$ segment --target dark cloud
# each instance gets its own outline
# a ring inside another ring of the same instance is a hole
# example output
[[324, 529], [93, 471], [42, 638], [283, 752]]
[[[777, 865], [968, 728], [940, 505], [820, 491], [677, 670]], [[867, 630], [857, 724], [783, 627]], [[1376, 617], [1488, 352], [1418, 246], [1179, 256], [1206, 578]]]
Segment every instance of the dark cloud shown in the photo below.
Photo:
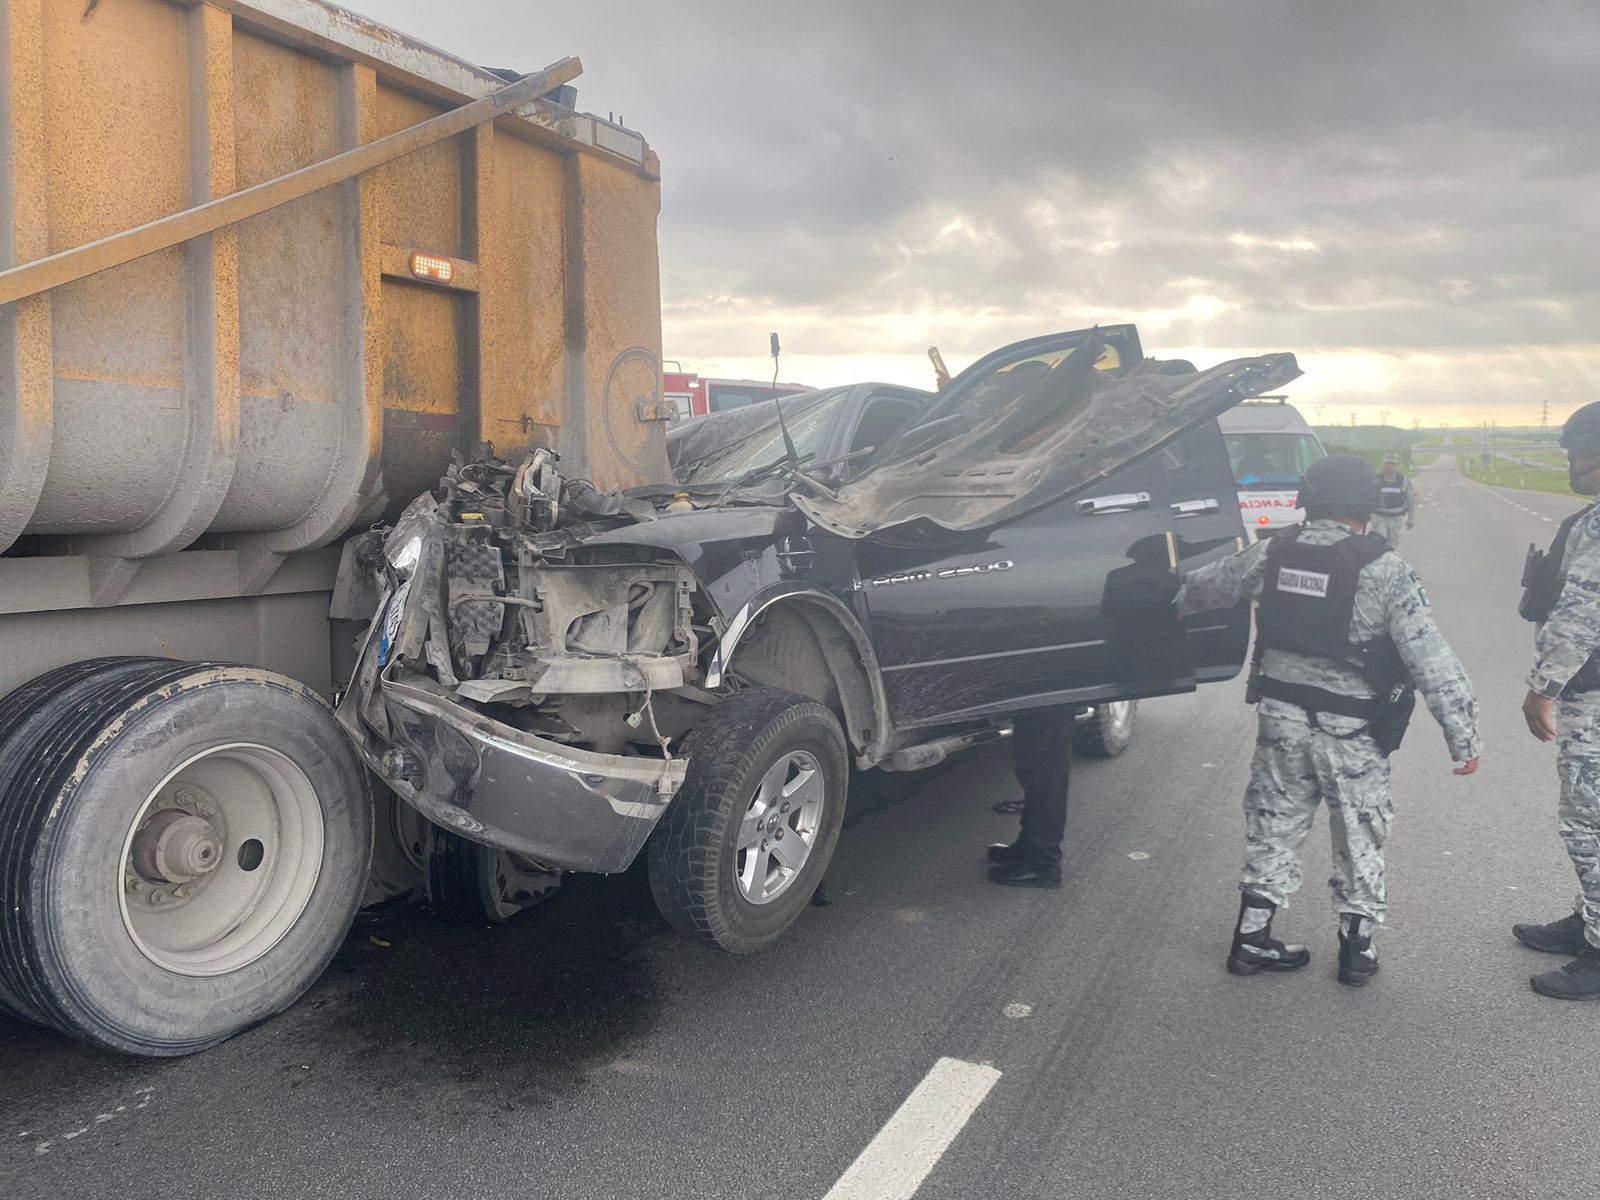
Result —
[[[1551, 387], [1578, 402], [1600, 382], [1599, 127], [1594, 119], [1594, 81], [1600, 74], [1600, 18], [1590, 4], [1348, 3], [839, 3], [526, 4], [519, 0], [355, 0], [362, 10], [475, 60], [529, 68], [569, 52], [583, 55], [582, 106], [621, 114], [664, 158], [663, 292], [674, 355], [728, 356], [747, 348], [711, 342], [745, 336], [775, 314], [807, 323], [812, 354], [918, 354], [927, 342], [914, 317], [981, 337], [1127, 312], [1154, 323], [1161, 344], [1398, 356], [1428, 352], [1426, 403], [1509, 403], [1504, 377], [1485, 389], [1482, 354], [1514, 348], [1532, 405]], [[1407, 402], [1403, 374], [1380, 399]]]

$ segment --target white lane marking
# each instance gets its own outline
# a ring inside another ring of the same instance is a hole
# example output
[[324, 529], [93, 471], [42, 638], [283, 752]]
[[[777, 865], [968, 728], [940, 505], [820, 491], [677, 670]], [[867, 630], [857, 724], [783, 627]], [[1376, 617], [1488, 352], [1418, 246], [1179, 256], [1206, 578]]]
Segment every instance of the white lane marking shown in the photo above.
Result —
[[1513, 500], [1490, 487], [1480, 484], [1482, 490], [1527, 514], [1534, 516], [1546, 523], [1555, 523], [1554, 519], [1544, 515]]
[[1003, 1010], [1003, 1015], [1009, 1019], [1024, 1019], [1031, 1016], [1033, 1008], [1030, 1004], [1019, 1002], [1014, 1002], [1006, 1005]]
[[1002, 1074], [991, 1066], [941, 1057], [896, 1112], [829, 1191], [823, 1200], [910, 1200]]
[[1137, 861], [1144, 861], [1150, 859], [1150, 853], [1141, 851], [1129, 852], [1127, 856], [1130, 860]]

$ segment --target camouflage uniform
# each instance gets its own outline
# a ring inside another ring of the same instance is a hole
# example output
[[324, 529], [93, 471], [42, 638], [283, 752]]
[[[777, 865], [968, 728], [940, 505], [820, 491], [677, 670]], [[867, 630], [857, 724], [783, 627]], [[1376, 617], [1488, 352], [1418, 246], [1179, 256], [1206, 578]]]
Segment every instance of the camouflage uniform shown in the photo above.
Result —
[[[1586, 938], [1600, 948], [1600, 691], [1557, 700], [1554, 713], [1558, 736], [1557, 768], [1559, 781], [1558, 829], [1578, 875], [1579, 889], [1575, 911], [1584, 920]], [[1539, 629], [1535, 638], [1536, 662], [1526, 681], [1534, 692], [1557, 699], [1565, 686], [1600, 645], [1600, 505], [1572, 526], [1563, 558], [1565, 586], [1547, 621]]]
[[[1330, 885], [1335, 912], [1381, 923], [1387, 910], [1383, 850], [1393, 816], [1389, 764], [1358, 718], [1319, 713], [1317, 730], [1298, 706], [1264, 697], [1258, 709], [1258, 739], [1244, 805], [1247, 830], [1247, 856], [1240, 889], [1282, 906], [1302, 881], [1303, 846], [1320, 800], [1328, 805], [1335, 869]], [[1476, 697], [1463, 668], [1434, 625], [1426, 595], [1415, 572], [1396, 553], [1386, 552], [1361, 571], [1351, 623], [1351, 641], [1364, 642], [1386, 634], [1392, 637], [1413, 680], [1443, 731], [1453, 759], [1463, 762], [1480, 754]], [[1181, 615], [1227, 607], [1261, 596], [1271, 541], [1261, 541], [1242, 552], [1187, 575], [1177, 603]], [[1332, 660], [1269, 649], [1262, 664], [1270, 677], [1355, 697], [1371, 697], [1373, 692], [1356, 669]], [[1330, 519], [1309, 521], [1299, 539], [1305, 545], [1331, 545], [1353, 534], [1347, 527]]]
[[[1416, 503], [1414, 489], [1411, 481], [1406, 479], [1406, 510], [1403, 514], [1393, 513], [1374, 512], [1368, 527], [1369, 532], [1377, 534], [1385, 540], [1391, 549], [1397, 550], [1407, 522], [1414, 521], [1416, 513]], [[1381, 485], [1384, 481], [1381, 475], [1379, 481]]]

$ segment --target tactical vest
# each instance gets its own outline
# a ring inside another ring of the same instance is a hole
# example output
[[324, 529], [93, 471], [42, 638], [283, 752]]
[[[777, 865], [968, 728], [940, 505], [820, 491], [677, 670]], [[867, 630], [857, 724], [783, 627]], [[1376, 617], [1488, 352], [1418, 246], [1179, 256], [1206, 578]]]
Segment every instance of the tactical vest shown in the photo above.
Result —
[[[1326, 712], [1373, 721], [1386, 703], [1400, 703], [1402, 691], [1409, 697], [1410, 681], [1392, 640], [1386, 635], [1360, 644], [1350, 641], [1351, 624], [1361, 571], [1388, 550], [1386, 542], [1375, 536], [1353, 534], [1331, 545], [1312, 545], [1299, 542], [1299, 527], [1278, 536], [1270, 547], [1258, 612], [1257, 642], [1251, 687], [1257, 694], [1297, 705], [1311, 714]], [[1375, 697], [1354, 697], [1299, 683], [1273, 679], [1261, 667], [1264, 650], [1279, 650], [1328, 660], [1356, 669], [1375, 693]]]
[[1397, 473], [1395, 480], [1391, 482], [1381, 474], [1378, 476], [1379, 496], [1377, 511], [1385, 515], [1396, 515], [1403, 514], [1408, 510], [1409, 490], [1409, 483], [1404, 475]]
[[[1561, 522], [1548, 551], [1540, 551], [1531, 543], [1525, 561], [1521, 583], [1525, 590], [1517, 611], [1525, 619], [1538, 625], [1547, 621], [1558, 602], [1567, 580], [1564, 567], [1567, 544], [1572, 530], [1578, 522], [1594, 512], [1595, 506], [1591, 505], [1569, 516]], [[1563, 689], [1561, 696], [1568, 697], [1600, 690], [1600, 650], [1596, 650]]]

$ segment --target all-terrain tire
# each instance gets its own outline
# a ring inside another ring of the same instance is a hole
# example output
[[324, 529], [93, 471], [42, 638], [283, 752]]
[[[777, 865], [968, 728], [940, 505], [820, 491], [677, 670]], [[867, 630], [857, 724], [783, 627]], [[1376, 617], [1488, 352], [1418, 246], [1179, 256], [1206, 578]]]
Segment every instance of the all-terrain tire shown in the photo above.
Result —
[[[657, 908], [676, 929], [733, 953], [752, 953], [776, 941], [808, 905], [828, 866], [845, 816], [849, 771], [848, 747], [838, 721], [827, 708], [803, 696], [773, 688], [757, 688], [728, 697], [688, 734], [682, 748], [689, 761], [685, 782], [648, 843], [648, 876]], [[740, 825], [765, 774], [788, 756], [802, 754], [816, 762], [822, 779], [823, 805], [808, 855], [784, 890], [763, 904], [752, 903], [741, 891], [736, 873]]]
[[1130, 746], [1134, 738], [1137, 713], [1137, 700], [1099, 704], [1092, 716], [1077, 723], [1074, 730], [1074, 750], [1086, 756], [1107, 759], [1119, 756]]
[[[365, 773], [328, 707], [302, 684], [249, 666], [126, 658], [74, 664], [32, 682], [0, 703], [0, 929], [0, 981], [23, 1014], [95, 1046], [138, 1055], [172, 1056], [204, 1049], [290, 1006], [322, 972], [348, 930], [365, 880], [373, 826]], [[165, 911], [135, 906], [129, 854], [156, 811], [184, 820], [191, 815], [171, 796], [180, 787], [187, 807], [213, 815], [219, 840], [196, 852], [215, 864]], [[246, 815], [277, 830], [235, 847], [223, 835], [243, 829]]]

